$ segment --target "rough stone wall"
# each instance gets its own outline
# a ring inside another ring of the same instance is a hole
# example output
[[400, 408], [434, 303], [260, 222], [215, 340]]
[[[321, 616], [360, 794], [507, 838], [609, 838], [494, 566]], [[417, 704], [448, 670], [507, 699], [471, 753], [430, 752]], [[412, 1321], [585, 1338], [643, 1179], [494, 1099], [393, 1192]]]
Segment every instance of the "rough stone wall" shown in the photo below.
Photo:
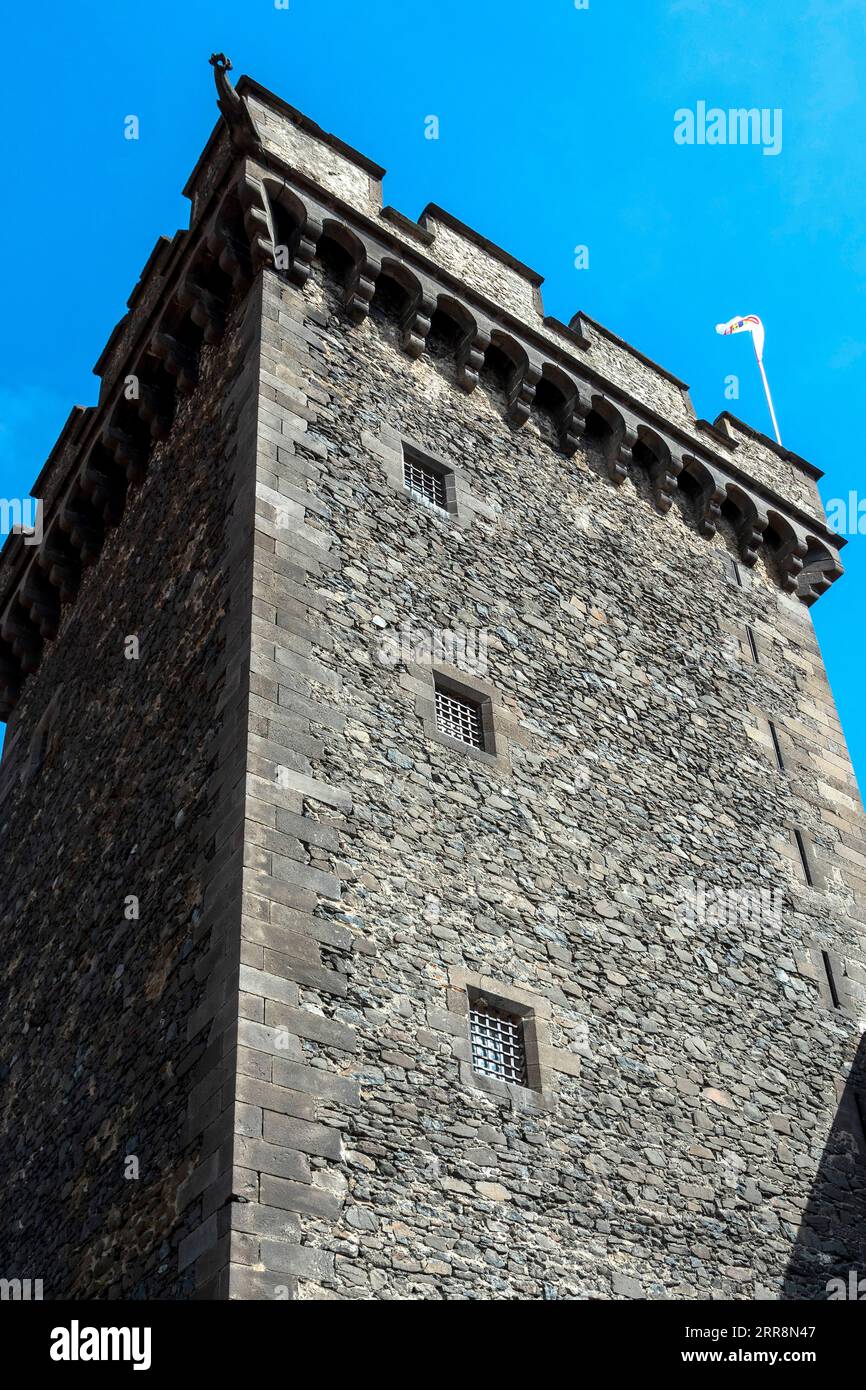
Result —
[[378, 180], [371, 180], [369, 173], [357, 163], [327, 147], [320, 140], [280, 112], [276, 112], [254, 97], [250, 97], [250, 109], [267, 149], [338, 196], [373, 215], [381, 208], [381, 190]]
[[[241, 1070], [265, 1084], [243, 1113], [257, 1153], [247, 1170], [246, 1239], [233, 1242], [234, 1296], [402, 1298], [823, 1297], [826, 1278], [855, 1266], [864, 1228], [856, 1043], [864, 1010], [862, 924], [863, 815], [807, 611], [758, 566], [737, 586], [729, 566], [737, 551], [725, 525], [712, 543], [697, 534], [684, 499], [659, 516], [640, 477], [614, 489], [590, 440], [567, 462], [543, 417], [516, 434], [505, 425], [500, 384], [486, 376], [470, 398], [456, 390], [451, 350], [433, 336], [422, 359], [409, 362], [383, 302], [359, 328], [347, 326], [319, 274], [301, 293], [271, 277], [271, 371], [301, 390], [278, 396], [260, 439], [309, 495], [303, 526], [316, 532], [317, 569], [302, 557], [305, 591], [323, 613], [312, 656], [277, 651], [283, 586], [277, 562], [265, 619], [267, 668], [258, 787], [261, 820], [250, 919], [299, 933], [295, 944], [263, 937], [242, 1000]], [[485, 632], [491, 681], [522, 736], [504, 768], [426, 739], [405, 667], [381, 651], [407, 621], [417, 630]], [[504, 1101], [466, 1081], [465, 981], [482, 977], [505, 998], [534, 998], [548, 1034], [542, 1059], [553, 1100]], [[393, 491], [383, 424], [453, 462], [491, 511], [466, 528]], [[688, 921], [682, 888], [696, 880], [712, 891], [774, 892], [778, 917]], [[265, 960], [316, 933], [335, 976], [312, 979], [283, 967], [298, 989], [282, 1001]], [[307, 883], [269, 828], [297, 835], [299, 812], [323, 824], [317, 846], [305, 830]], [[270, 564], [298, 555], [297, 525], [281, 540], [274, 510], [264, 525]], [[298, 799], [291, 806], [267, 790], [283, 765]], [[791, 831], [800, 826], [815, 885], [806, 886]], [[282, 1119], [292, 1088], [306, 1105], [303, 1124]], [[828, 996], [822, 951], [836, 960], [837, 1003]], [[313, 722], [278, 730], [282, 702]], [[785, 772], [776, 767], [768, 716], [785, 751]], [[312, 732], [300, 765], [291, 750]]]
[[819, 518], [823, 516], [823, 510], [815, 481], [804, 473], [802, 469], [781, 457], [770, 447], [754, 437], [754, 435], [729, 420], [728, 431], [737, 446], [734, 461], [746, 475], [762, 483], [806, 512]]
[[592, 324], [583, 320], [583, 328], [588, 340], [587, 359], [590, 365], [646, 403], [664, 418], [677, 424], [681, 429], [693, 430], [695, 418], [694, 413], [681, 388], [662, 373], [655, 370], [624, 344], [614, 341]]
[[[864, 1259], [862, 1023], [865, 1003], [863, 813], [807, 611], [764, 567], [732, 569], [738, 550], [726, 521], [708, 543], [682, 491], [664, 517], [638, 464], [619, 489], [592, 438], [564, 459], [540, 389], [524, 429], [509, 429], [495, 353], [471, 396], [457, 389], [453, 344], [435, 323], [417, 362], [400, 349], [407, 330], [383, 280], [361, 325], [349, 325], [330, 274], [318, 263], [303, 291], [267, 268], [253, 283], [123, 518], [37, 674], [26, 682], [0, 781], [0, 829], [16, 899], [1, 909], [7, 941], [2, 1166], [12, 1176], [3, 1239], [4, 1275], [45, 1279], [47, 1295], [278, 1298], [814, 1297]], [[440, 739], [431, 716], [431, 672], [415, 651], [398, 650], [407, 626], [421, 639], [444, 633], [487, 643], [484, 671], [463, 675], [490, 694], [498, 754], [485, 760]], [[534, 1088], [507, 1091], [473, 1077], [467, 1031], [468, 987], [531, 1010]], [[376, 172], [255, 97], [267, 147], [373, 219], [381, 206]], [[432, 255], [549, 337], [530, 278], [431, 215]], [[692, 417], [681, 388], [616, 340], [590, 330], [589, 360], [685, 429]], [[401, 490], [400, 435], [455, 469], [456, 518], [443, 518]], [[818, 515], [815, 487], [758, 440], [747, 434], [735, 461]], [[728, 896], [723, 920], [685, 908], [694, 889], [766, 895], [756, 915]], [[220, 135], [192, 178], [195, 222], [230, 152]], [[50, 708], [49, 757], [35, 778], [19, 778]], [[126, 634], [142, 638], [141, 661], [122, 660]], [[122, 919], [128, 893], [141, 899], [139, 921]], [[360, 318], [373, 280], [348, 301]], [[139, 1158], [140, 1178], [124, 1178], [125, 1156]]]
[[[178, 1270], [178, 1247], [199, 1217], [195, 1205], [178, 1217], [177, 1193], [207, 1139], [188, 1129], [189, 1101], [209, 1063], [207, 1030], [188, 1035], [208, 980], [209, 931], [201, 907], [214, 860], [209, 817], [219, 811], [213, 776], [223, 719], [233, 501], [230, 459], [239, 414], [231, 409], [233, 382], [247, 360], [243, 310], [218, 349], [203, 349], [200, 387], [180, 403], [171, 436], [154, 449], [146, 480], [130, 497], [121, 524], [109, 534], [37, 675], [25, 684], [0, 778], [0, 855], [3, 861], [0, 1151], [5, 1197], [0, 1225], [0, 1269], [5, 1277], [42, 1278], [45, 1297], [185, 1297], [192, 1289], [192, 1270]], [[23, 778], [44, 712], [54, 703], [47, 758], [38, 773]], [[124, 659], [126, 636], [140, 640], [139, 660]], [[130, 894], [138, 898], [138, 920], [125, 918]]]
[[481, 249], [434, 215], [428, 214], [425, 218], [425, 227], [435, 237], [429, 251], [436, 262], [468, 285], [492, 298], [507, 311], [538, 328], [540, 324], [538, 289], [526, 275]]
[[[273, 95], [254, 86], [248, 102], [266, 150], [375, 223], [382, 217], [382, 184], [364, 157], [328, 137], [296, 113], [295, 119]], [[545, 320], [538, 274], [513, 263], [508, 255], [430, 210], [422, 216], [426, 257], [560, 349], [563, 336], [551, 322]], [[695, 413], [686, 388], [628, 344], [581, 315], [580, 328], [585, 340], [582, 348], [570, 340], [569, 349], [576, 359], [635, 397], [667, 421], [705, 445], [708, 438], [697, 429]], [[823, 522], [823, 511], [814, 482], [803, 470], [780, 456], [773, 447], [732, 421], [726, 431], [736, 447], [730, 453], [723, 447], [720, 453], [742, 471]], [[410, 250], [417, 249], [417, 233], [412, 226], [390, 218], [387, 230]], [[208, 160], [190, 184], [196, 186], [195, 207], [201, 202], [200, 188], [206, 187]]]

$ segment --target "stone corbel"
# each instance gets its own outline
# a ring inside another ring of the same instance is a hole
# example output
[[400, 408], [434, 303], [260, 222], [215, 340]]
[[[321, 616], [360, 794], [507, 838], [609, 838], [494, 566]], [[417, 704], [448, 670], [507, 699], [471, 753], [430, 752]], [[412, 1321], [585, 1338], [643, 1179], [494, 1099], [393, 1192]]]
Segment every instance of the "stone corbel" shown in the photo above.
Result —
[[241, 177], [238, 192], [248, 242], [250, 259], [253, 275], [265, 266], [275, 266], [275, 238], [273, 220], [266, 190], [260, 179], [254, 177], [249, 169], [245, 169]]
[[196, 358], [192, 351], [166, 331], [156, 331], [150, 345], [150, 351], [155, 358], [162, 363], [165, 371], [177, 381], [178, 390], [187, 393], [193, 392], [198, 383], [198, 370]]
[[104, 446], [113, 457], [119, 466], [123, 468], [130, 483], [136, 484], [143, 480], [147, 467], [147, 450], [140, 442], [126, 431], [109, 422], [102, 431], [101, 440]]
[[665, 515], [672, 506], [677, 485], [677, 480], [683, 468], [682, 456], [678, 449], [672, 449], [666, 440], [661, 440], [661, 455], [649, 468], [649, 476], [657, 509]]
[[180, 283], [177, 294], [177, 300], [182, 309], [188, 310], [193, 323], [202, 328], [205, 341], [209, 344], [219, 343], [224, 330], [224, 306], [218, 298], [187, 274]]
[[23, 674], [30, 674], [38, 669], [42, 651], [42, 640], [36, 628], [30, 619], [20, 608], [17, 612], [10, 608], [6, 613], [0, 625], [0, 635], [12, 650], [13, 656], [17, 658]]
[[456, 359], [457, 365], [457, 380], [459, 387], [468, 394], [476, 388], [484, 364], [485, 354], [490, 344], [490, 330], [479, 324], [466, 330], [458, 342]]
[[104, 537], [104, 533], [95, 518], [88, 510], [82, 498], [77, 502], [70, 500], [64, 505], [60, 513], [59, 522], [60, 530], [68, 537], [70, 545], [79, 553], [82, 564], [86, 566], [95, 563], [100, 553]]
[[204, 237], [205, 246], [217, 259], [220, 269], [230, 277], [234, 288], [244, 287], [263, 265], [275, 265], [275, 241], [268, 197], [262, 181], [253, 175], [251, 167], [245, 167], [235, 184], [227, 189], [219, 207], [211, 219]]
[[582, 401], [578, 385], [571, 380], [569, 391], [562, 405], [556, 413], [555, 422], [561, 450], [566, 457], [572, 457], [577, 449], [580, 438], [584, 433], [586, 418], [590, 408], [588, 399]]
[[366, 250], [364, 256], [351, 268], [343, 294], [343, 305], [352, 324], [358, 325], [367, 317], [381, 267], [380, 259]]
[[710, 539], [716, 535], [721, 516], [721, 505], [724, 500], [724, 490], [722, 486], [711, 482], [705, 488], [698, 505], [698, 523], [701, 534]]
[[811, 606], [843, 573], [843, 568], [837, 557], [828, 552], [812, 561], [807, 556], [802, 571], [799, 577], [796, 590], [799, 597], [807, 606]]
[[627, 478], [630, 465], [634, 462], [632, 452], [638, 439], [638, 420], [616, 407], [617, 422], [606, 437], [604, 451], [610, 480], [618, 486]]
[[82, 490], [108, 525], [116, 525], [122, 517], [125, 503], [126, 488], [123, 476], [119, 474], [114, 476], [96, 463], [91, 455], [86, 461], [79, 476], [80, 483]]
[[58, 631], [60, 619], [60, 601], [58, 593], [49, 583], [43, 572], [34, 564], [28, 572], [18, 592], [18, 600], [23, 610], [31, 620], [42, 638], [54, 639]]
[[762, 543], [764, 533], [769, 523], [769, 517], [763, 504], [750, 499], [751, 505], [748, 514], [743, 517], [736, 527], [736, 534], [739, 550], [743, 563], [750, 568], [757, 560], [759, 547]]
[[65, 551], [54, 534], [48, 534], [37, 552], [36, 563], [47, 577], [49, 583], [58, 591], [62, 602], [67, 603], [73, 599], [78, 589], [80, 581], [80, 568]]
[[515, 364], [507, 385], [506, 398], [506, 417], [513, 428], [520, 428], [528, 420], [534, 401], [538, 382], [541, 377], [541, 363], [531, 361], [528, 357]]
[[137, 414], [147, 424], [151, 438], [160, 441], [168, 436], [171, 426], [171, 412], [166, 409], [166, 400], [160, 391], [142, 381], [139, 386], [139, 394], [137, 402]]
[[686, 467], [688, 460], [687, 455], [680, 455], [681, 466], [693, 480], [700, 483], [700, 491], [697, 497], [695, 507], [698, 529], [704, 537], [711, 539], [716, 535], [721, 516], [721, 506], [725, 499], [725, 486], [723, 477], [703, 461], [693, 460], [696, 468], [692, 469]]
[[563, 407], [559, 414], [561, 419], [557, 423], [561, 452], [567, 457], [572, 457], [577, 449], [579, 440], [583, 431], [581, 427], [582, 421], [573, 404], [569, 407]]
[[786, 592], [793, 593], [797, 592], [799, 577], [803, 569], [803, 563], [808, 548], [805, 539], [802, 535], [795, 535], [785, 539], [776, 553], [776, 561], [779, 567], [781, 585]]
[[294, 232], [289, 249], [290, 257], [289, 278], [298, 288], [303, 288], [309, 278], [318, 243], [323, 233], [323, 222], [319, 214], [308, 212], [304, 224]]
[[430, 329], [432, 318], [436, 308], [436, 294], [434, 288], [423, 284], [415, 293], [410, 295], [409, 304], [401, 316], [399, 325], [402, 333], [402, 347], [410, 358], [416, 359], [422, 355]]
[[202, 236], [204, 244], [214, 257], [219, 267], [230, 279], [234, 289], [242, 288], [250, 280], [250, 266], [247, 248], [241, 245], [232, 233], [226, 216], [225, 199]]

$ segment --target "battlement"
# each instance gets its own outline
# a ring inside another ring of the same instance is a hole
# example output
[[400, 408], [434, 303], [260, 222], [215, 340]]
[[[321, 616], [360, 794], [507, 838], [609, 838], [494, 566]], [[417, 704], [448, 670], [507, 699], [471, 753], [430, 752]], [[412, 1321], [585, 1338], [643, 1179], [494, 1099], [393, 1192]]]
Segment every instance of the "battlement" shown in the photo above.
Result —
[[541, 407], [554, 418], [561, 454], [570, 458], [584, 433], [603, 439], [610, 481], [619, 485], [633, 468], [647, 472], [658, 510], [667, 512], [678, 489], [692, 497], [699, 530], [712, 537], [723, 514], [735, 523], [742, 562], [753, 565], [762, 546], [772, 555], [783, 587], [809, 605], [842, 573], [837, 553], [845, 541], [828, 528], [815, 484], [818, 470], [725, 412], [712, 424], [696, 418], [686, 384], [580, 312], [566, 324], [544, 314], [540, 275], [436, 205], [427, 205], [417, 223], [382, 202], [383, 169], [246, 76], [232, 88], [222, 58], [215, 62], [220, 118], [184, 190], [192, 203], [190, 229], [159, 239], [94, 370], [102, 382], [96, 407], [75, 408], [36, 485], [44, 504], [44, 538], [12, 534], [0, 554], [0, 715], [9, 715], [26, 675], [39, 665], [44, 642], [57, 634], [62, 606], [74, 600], [83, 567], [96, 560], [107, 530], [121, 520], [128, 491], [144, 478], [151, 443], [168, 435], [178, 395], [196, 390], [199, 346], [220, 342], [230, 298], [244, 292], [263, 266], [274, 268], [302, 289], [316, 256], [336, 264], [343, 282], [342, 301], [349, 324], [361, 323], [379, 286], [387, 286], [401, 301], [402, 347], [411, 359], [423, 355], [432, 323], [446, 326], [454, 344], [459, 389], [471, 394], [490, 355], [506, 366], [508, 422], [517, 430]]

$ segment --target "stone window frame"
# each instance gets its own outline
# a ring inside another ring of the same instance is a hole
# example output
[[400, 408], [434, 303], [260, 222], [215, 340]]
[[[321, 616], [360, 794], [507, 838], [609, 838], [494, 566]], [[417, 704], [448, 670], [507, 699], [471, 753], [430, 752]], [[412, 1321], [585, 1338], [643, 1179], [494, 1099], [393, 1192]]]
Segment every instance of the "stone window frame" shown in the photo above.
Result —
[[[452, 461], [435, 452], [423, 441], [401, 432], [386, 424], [381, 424], [378, 436], [363, 435], [362, 442], [374, 449], [382, 461], [388, 485], [405, 499], [441, 521], [455, 523], [466, 529], [479, 517], [494, 522], [498, 516], [498, 509], [485, 502], [473, 492], [467, 473]], [[445, 481], [447, 512], [420, 499], [405, 486], [404, 461], [408, 455], [440, 475]]]
[[[793, 735], [787, 727], [786, 716], [775, 712], [771, 716], [763, 706], [749, 705], [747, 711], [750, 721], [747, 726], [751, 737], [758, 745], [769, 766], [778, 777], [787, 779], [792, 788], [799, 795], [808, 797], [809, 793], [804, 787], [800, 787], [796, 780], [809, 770], [808, 754], [799, 748]], [[784, 767], [779, 768], [770, 728], [771, 723], [775, 729]]]
[[[402, 442], [401, 472], [402, 490], [412, 501], [433, 511], [435, 515], [445, 518], [458, 517], [458, 504], [457, 489], [453, 469], [437, 456], [423, 450], [405, 438]], [[406, 484], [404, 468], [407, 461], [416, 463], [429, 472], [437, 475], [444, 485], [445, 499], [444, 509], [425, 498]]]
[[748, 586], [747, 572], [740, 559], [725, 551], [722, 556], [722, 566], [725, 579], [732, 587], [742, 589]]
[[[730, 639], [731, 647], [735, 644], [739, 655], [735, 658], [740, 665], [750, 670], [758, 666], [765, 671], [772, 666], [772, 648], [762, 633], [758, 632], [751, 622], [739, 622], [722, 618], [719, 623], [719, 629], [724, 638]], [[752, 641], [748, 638], [751, 631]], [[751, 645], [754, 641], [754, 651]]]
[[[523, 743], [527, 742], [494, 684], [445, 661], [431, 660], [430, 664], [409, 663], [400, 683], [415, 695], [415, 713], [422, 721], [425, 737], [447, 748], [502, 770], [511, 770], [511, 742]], [[471, 701], [479, 707], [484, 745], [483, 749], [444, 734], [437, 725], [435, 692], [437, 686], [457, 697]]]
[[[807, 951], [812, 965], [820, 999], [824, 1007], [836, 1015], [856, 1020], [859, 1016], [864, 992], [863, 986], [857, 981], [857, 963], [842, 956], [833, 948], [813, 940]], [[831, 988], [828, 971], [832, 972], [833, 984]], [[849, 973], [849, 963], [853, 973]], [[862, 968], [859, 973], [863, 976]]]
[[[475, 748], [480, 748], [485, 751], [495, 750], [495, 735], [492, 729], [487, 700], [478, 701], [456, 690], [452, 682], [434, 676], [434, 692], [436, 704], [436, 725], [439, 733]], [[470, 736], [465, 738], [460, 734], [443, 727], [443, 723], [450, 724], [459, 723], [461, 731], [465, 730]]]
[[[572, 1054], [561, 1054], [550, 1046], [551, 1005], [547, 999], [521, 987], [457, 967], [450, 967], [449, 972], [449, 1012], [453, 1015], [455, 1035], [452, 1040], [452, 1049], [458, 1060], [461, 1085], [522, 1110], [548, 1110], [554, 1105], [555, 1094], [552, 1058]], [[526, 1067], [527, 1085], [521, 1085], [475, 1071], [473, 1067], [469, 1012], [471, 999], [483, 997], [490, 1005], [521, 1019]], [[579, 1075], [579, 1061], [574, 1057], [572, 1072]]]
[[770, 738], [772, 756], [771, 760], [773, 768], [778, 774], [787, 775], [789, 771], [783, 741], [783, 732], [776, 721], [764, 715], [764, 719]]
[[[802, 824], [790, 822], [787, 827], [787, 839], [785, 855], [791, 862], [796, 882], [801, 891], [808, 893], [816, 892], [821, 893], [829, 890], [828, 874], [819, 853], [812, 835]], [[801, 841], [811, 883], [808, 881], [803, 865], [800, 847], [797, 843], [798, 833]]]

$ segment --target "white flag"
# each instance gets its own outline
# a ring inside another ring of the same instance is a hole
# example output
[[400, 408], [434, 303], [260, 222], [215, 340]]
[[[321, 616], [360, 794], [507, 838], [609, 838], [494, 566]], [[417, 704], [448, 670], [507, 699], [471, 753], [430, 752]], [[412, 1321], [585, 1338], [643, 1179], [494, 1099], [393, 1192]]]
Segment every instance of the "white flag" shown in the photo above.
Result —
[[730, 335], [745, 331], [752, 334], [755, 351], [758, 361], [762, 362], [764, 343], [764, 327], [760, 318], [754, 315], [733, 317], [729, 322], [716, 325], [716, 332], [722, 335]]

